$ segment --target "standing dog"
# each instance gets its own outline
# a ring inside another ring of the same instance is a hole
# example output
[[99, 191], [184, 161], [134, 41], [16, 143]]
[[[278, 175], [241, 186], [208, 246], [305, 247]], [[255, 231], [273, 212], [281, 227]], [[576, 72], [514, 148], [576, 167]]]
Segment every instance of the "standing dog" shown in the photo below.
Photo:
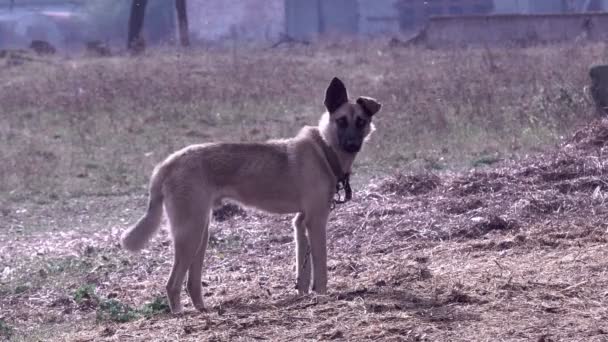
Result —
[[155, 168], [150, 181], [148, 210], [145, 215], [131, 228], [122, 234], [121, 243], [124, 249], [135, 251], [142, 249], [159, 227], [164, 207], [169, 220], [174, 246], [174, 263], [166, 288], [169, 303], [172, 313], [181, 313], [180, 291], [187, 272], [187, 289], [195, 308], [204, 311], [201, 284], [201, 273], [209, 236], [208, 229], [211, 209], [227, 197], [244, 205], [279, 214], [297, 213], [293, 221], [296, 244], [297, 289], [300, 294], [308, 293], [311, 281], [311, 263], [313, 271], [312, 290], [321, 294], [326, 293], [327, 279], [326, 224], [337, 186], [344, 185], [348, 199], [350, 195], [348, 178], [354, 159], [374, 127], [370, 120], [382, 107], [374, 98], [360, 96], [354, 103], [349, 101], [345, 85], [335, 77], [327, 88], [324, 102], [326, 109], [317, 127], [306, 126], [293, 138], [256, 143], [211, 143], [189, 146], [172, 154]]

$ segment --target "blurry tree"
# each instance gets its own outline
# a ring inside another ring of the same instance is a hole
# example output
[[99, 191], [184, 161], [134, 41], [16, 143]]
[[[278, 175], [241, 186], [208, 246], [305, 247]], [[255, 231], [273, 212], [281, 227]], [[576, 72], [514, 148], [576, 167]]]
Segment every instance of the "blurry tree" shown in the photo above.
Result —
[[141, 33], [143, 26], [145, 15], [145, 11], [147, 3], [147, 0], [132, 0], [128, 25], [127, 48], [133, 51], [138, 52], [144, 48], [143, 41], [143, 37]]
[[188, 31], [188, 24], [187, 13], [186, 0], [175, 0], [178, 21], [180, 40], [182, 46], [190, 46]]
[[591, 67], [589, 73], [592, 82], [591, 83], [590, 92], [595, 103], [597, 111], [600, 115], [604, 116], [608, 115], [608, 65], [596, 65]]
[[[95, 40], [124, 42], [124, 38], [128, 33], [129, 10], [131, 5], [130, 2], [123, 0], [89, 0], [85, 2], [85, 12], [89, 19], [88, 23], [89, 29], [87, 33], [91, 40]], [[146, 38], [153, 42], [160, 42], [172, 39], [173, 31], [175, 27], [175, 16], [172, 10], [172, 2], [165, 0], [147, 0], [146, 15], [148, 22], [154, 23], [145, 27]]]
[[[141, 34], [145, 19], [148, 0], [132, 0], [128, 26], [127, 43], [127, 48], [135, 52], [139, 51], [144, 48], [143, 42], [143, 38]], [[180, 42], [182, 46], [188, 46], [190, 45], [188, 33], [188, 24], [186, 0], [175, 0], [175, 6], [177, 14]]]

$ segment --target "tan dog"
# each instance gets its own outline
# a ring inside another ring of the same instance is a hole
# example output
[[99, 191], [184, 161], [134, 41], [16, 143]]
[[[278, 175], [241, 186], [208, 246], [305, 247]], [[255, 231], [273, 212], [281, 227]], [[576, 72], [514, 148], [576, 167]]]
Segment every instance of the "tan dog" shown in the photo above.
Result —
[[328, 111], [321, 117], [318, 127], [304, 126], [294, 138], [256, 143], [212, 143], [189, 146], [172, 154], [155, 168], [151, 178], [147, 213], [131, 228], [121, 236], [122, 247], [133, 252], [142, 249], [159, 227], [164, 207], [168, 217], [174, 242], [174, 263], [166, 288], [171, 311], [175, 313], [181, 312], [180, 291], [187, 272], [187, 288], [193, 304], [199, 310], [204, 310], [201, 288], [201, 272], [209, 235], [208, 227], [212, 208], [225, 198], [232, 199], [244, 205], [279, 214], [298, 213], [293, 221], [297, 250], [296, 255], [297, 287], [299, 294], [308, 293], [311, 281], [311, 262], [314, 272], [313, 291], [322, 294], [326, 293], [327, 279], [326, 224], [337, 186], [342, 183], [350, 197], [348, 178], [355, 157], [374, 128], [371, 122], [372, 117], [382, 107], [374, 98], [360, 97], [353, 103], [349, 102], [346, 89], [340, 79], [334, 78], [327, 89], [324, 104]]

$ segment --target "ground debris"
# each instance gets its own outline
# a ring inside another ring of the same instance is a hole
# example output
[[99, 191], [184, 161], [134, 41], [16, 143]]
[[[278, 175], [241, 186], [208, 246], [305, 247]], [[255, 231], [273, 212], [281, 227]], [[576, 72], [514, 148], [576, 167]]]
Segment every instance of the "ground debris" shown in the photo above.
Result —
[[396, 173], [390, 178], [382, 182], [379, 187], [380, 190], [387, 193], [392, 193], [403, 196], [408, 195], [418, 195], [427, 193], [438, 187], [441, 183], [441, 179], [435, 174], [429, 173], [411, 175], [400, 173]]
[[[327, 296], [314, 293], [298, 295], [293, 288], [294, 280], [292, 218], [250, 211], [228, 204], [214, 212], [211, 243], [205, 261], [203, 295], [209, 311], [201, 313], [193, 309], [184, 293], [185, 315], [178, 317], [156, 311], [147, 316], [116, 322], [104, 321], [101, 325], [95, 321], [97, 311], [107, 306], [108, 318], [112, 309], [129, 308], [134, 315], [155, 298], [163, 298], [173, 250], [164, 231], [141, 253], [128, 253], [115, 246], [126, 221], [116, 220], [113, 227], [90, 218], [91, 212], [122, 212], [133, 197], [115, 198], [108, 209], [108, 198], [77, 200], [70, 204], [50, 203], [27, 206], [28, 215], [51, 218], [66, 230], [26, 234], [22, 231], [29, 223], [15, 214], [10, 216], [15, 228], [0, 232], [2, 281], [0, 285], [0, 329], [26, 335], [33, 328], [42, 330], [55, 326], [55, 340], [153, 340], [157, 338], [192, 340], [385, 340], [454, 341], [519, 339], [524, 340], [601, 340], [608, 328], [606, 316], [608, 277], [606, 272], [608, 219], [608, 167], [604, 161], [608, 126], [599, 120], [578, 133], [552, 153], [533, 155], [517, 160], [504, 160], [483, 171], [411, 175], [399, 174], [358, 191], [360, 195], [332, 212], [327, 232], [329, 277]], [[75, 221], [60, 221], [56, 213], [68, 213]]]

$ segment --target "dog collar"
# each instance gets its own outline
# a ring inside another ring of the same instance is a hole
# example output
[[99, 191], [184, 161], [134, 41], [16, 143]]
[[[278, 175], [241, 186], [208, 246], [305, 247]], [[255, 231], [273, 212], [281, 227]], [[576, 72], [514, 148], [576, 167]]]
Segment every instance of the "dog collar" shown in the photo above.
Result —
[[[350, 174], [343, 171], [336, 153], [323, 139], [317, 130], [312, 130], [312, 135], [316, 142], [320, 145], [329, 164], [337, 180], [336, 191], [337, 198], [333, 198], [330, 204], [332, 209], [335, 208], [335, 204], [342, 204], [351, 200], [352, 196], [352, 191], [349, 180]], [[343, 189], [344, 193], [344, 198], [343, 200], [340, 193]]]

